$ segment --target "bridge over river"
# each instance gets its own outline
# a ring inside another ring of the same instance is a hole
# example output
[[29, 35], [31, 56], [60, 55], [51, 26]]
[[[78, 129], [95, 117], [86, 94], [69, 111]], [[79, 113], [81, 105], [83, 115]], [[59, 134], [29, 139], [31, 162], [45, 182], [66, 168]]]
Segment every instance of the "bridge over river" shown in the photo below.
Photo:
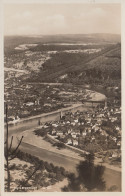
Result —
[[104, 108], [107, 108], [107, 98], [103, 99], [105, 100], [84, 100], [86, 99], [82, 100], [82, 103], [85, 103], [83, 104], [87, 103], [91, 103], [92, 105], [91, 104], [92, 108], [94, 105], [97, 106], [97, 104], [103, 103], [104, 104]]

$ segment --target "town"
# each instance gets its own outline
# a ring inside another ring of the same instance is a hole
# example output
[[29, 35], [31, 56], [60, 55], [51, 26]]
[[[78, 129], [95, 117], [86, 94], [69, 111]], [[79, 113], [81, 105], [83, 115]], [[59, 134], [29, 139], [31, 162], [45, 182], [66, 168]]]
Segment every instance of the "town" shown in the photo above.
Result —
[[13, 71], [9, 71], [11, 72], [5, 72], [5, 101], [8, 105], [8, 111], [9, 121], [12, 121], [17, 118], [17, 116], [20, 118], [25, 118], [31, 116], [40, 114], [54, 111], [63, 108], [65, 108], [77, 103], [82, 103], [83, 100], [92, 99], [94, 95], [95, 97], [95, 92], [87, 89], [88, 85], [75, 85], [71, 84], [55, 83], [29, 83], [25, 81], [22, 81], [22, 77], [28, 77], [27, 74]]
[[120, 121], [121, 117], [121, 108], [119, 107], [112, 107], [114, 108], [108, 107], [102, 107], [98, 106], [90, 110], [82, 112], [80, 111], [74, 112], [76, 113], [71, 112], [67, 112], [64, 114], [61, 112], [59, 121], [51, 122], [40, 125], [41, 127], [42, 128], [35, 131], [36, 135], [41, 136], [46, 136], [48, 133], [51, 137], [59, 146], [64, 148], [65, 146], [64, 144], [83, 150], [87, 152], [95, 153], [96, 158], [97, 157], [101, 157], [102, 158], [104, 162], [106, 162], [120, 166], [121, 158], [121, 125]]
[[1, 59], [4, 59], [4, 69], [1, 69], [2, 73], [1, 79], [4, 80], [4, 99], [1, 95], [1, 104], [3, 100], [1, 123], [4, 128], [1, 141], [4, 153], [1, 157], [4, 173], [2, 179], [4, 187], [1, 186], [1, 193], [7, 192], [87, 192], [123, 192], [122, 181], [123, 172], [122, 155], [124, 148], [122, 138], [123, 127], [122, 126], [122, 118], [123, 112], [121, 94], [122, 96], [121, 80], [123, 71], [121, 68], [121, 50], [123, 45], [121, 37], [121, 13], [122, 3], [99, 3], [94, 1], [82, 2], [71, 2], [67, 3], [62, 1], [59, 3], [49, 2], [45, 3], [44, 0], [40, 3], [7, 3], [3, 4], [4, 31], [1, 35], [4, 48]]

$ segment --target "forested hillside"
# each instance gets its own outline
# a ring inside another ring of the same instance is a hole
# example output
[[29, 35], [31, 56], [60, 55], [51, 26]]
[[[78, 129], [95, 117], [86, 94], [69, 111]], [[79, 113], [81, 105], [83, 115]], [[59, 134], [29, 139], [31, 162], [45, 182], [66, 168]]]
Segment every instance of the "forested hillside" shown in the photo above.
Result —
[[101, 52], [89, 54], [87, 53], [77, 53], [77, 54], [61, 52], [56, 54], [53, 54], [49, 60], [44, 63], [38, 75], [34, 75], [34, 77], [31, 77], [32, 81], [43, 82], [64, 82], [80, 84], [102, 84], [112, 86], [115, 84], [117, 86], [121, 78], [121, 46], [120, 44], [116, 44], [116, 45], [105, 47]]

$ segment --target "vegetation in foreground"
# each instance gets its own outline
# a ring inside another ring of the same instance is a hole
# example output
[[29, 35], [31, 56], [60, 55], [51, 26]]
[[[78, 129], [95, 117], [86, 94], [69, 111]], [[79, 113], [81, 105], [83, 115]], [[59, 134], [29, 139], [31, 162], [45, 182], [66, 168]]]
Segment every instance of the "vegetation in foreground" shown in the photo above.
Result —
[[76, 175], [72, 173], [69, 174], [67, 178], [68, 178], [68, 185], [63, 187], [62, 190], [64, 192], [95, 192], [102, 191], [100, 192], [107, 191], [116, 191], [118, 186], [114, 185], [107, 189], [106, 187], [106, 183], [103, 177], [104, 171], [105, 171], [105, 167], [101, 165], [94, 165], [94, 155], [92, 154], [88, 154], [90, 155], [86, 155], [85, 160], [86, 161], [81, 161], [79, 165], [77, 166], [77, 170], [78, 176], [74, 176]]
[[[13, 192], [21, 192], [37, 190], [43, 187], [47, 187], [53, 185], [57, 182], [61, 181], [66, 177], [67, 177], [68, 172], [62, 167], [55, 166], [51, 163], [45, 162], [36, 157], [31, 155], [27, 153], [21, 152], [23, 151], [18, 151], [17, 157], [16, 158], [19, 164], [16, 164], [16, 160], [10, 164], [10, 174], [14, 174], [11, 176], [10, 191]], [[7, 191], [7, 187], [6, 180], [5, 181], [5, 191]]]

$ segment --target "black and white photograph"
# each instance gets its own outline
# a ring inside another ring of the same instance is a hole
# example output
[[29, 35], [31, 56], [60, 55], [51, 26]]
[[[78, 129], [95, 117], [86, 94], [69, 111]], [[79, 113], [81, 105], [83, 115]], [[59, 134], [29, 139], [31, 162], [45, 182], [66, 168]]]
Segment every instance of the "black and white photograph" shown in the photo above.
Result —
[[45, 2], [46, 1], [39, 2], [5, 3], [3, 9], [4, 31], [3, 35], [4, 39], [4, 123], [4, 192], [29, 192], [33, 193], [48, 192], [122, 192], [122, 122], [121, 115], [122, 111], [121, 90], [121, 49], [122, 45], [121, 36], [121, 3], [117, 1], [115, 3], [108, 1], [101, 3], [94, 1], [83, 2], [75, 1]]

